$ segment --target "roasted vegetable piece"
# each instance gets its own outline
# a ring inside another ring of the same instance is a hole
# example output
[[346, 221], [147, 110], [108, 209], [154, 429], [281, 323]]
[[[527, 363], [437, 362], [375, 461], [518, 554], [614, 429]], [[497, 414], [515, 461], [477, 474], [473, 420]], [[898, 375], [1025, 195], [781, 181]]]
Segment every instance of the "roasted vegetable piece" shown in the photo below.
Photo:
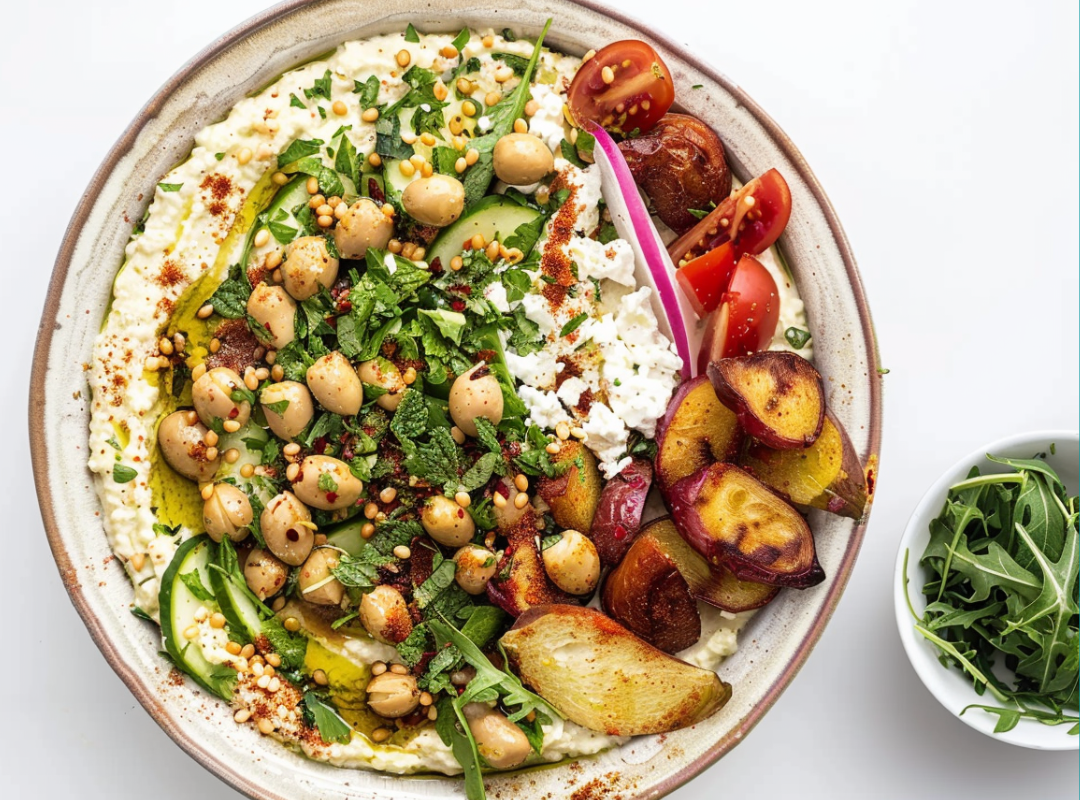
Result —
[[689, 209], [708, 211], [728, 197], [731, 191], [732, 181], [721, 141], [709, 126], [697, 118], [682, 114], [669, 113], [662, 117], [650, 132], [620, 142], [619, 147], [635, 180], [649, 198], [659, 218], [676, 233], [682, 234], [694, 227], [701, 218], [692, 214]]
[[725, 461], [734, 456], [743, 437], [734, 412], [721, 403], [708, 378], [702, 375], [680, 385], [673, 397], [664, 416], [658, 424], [656, 440], [658, 448], [655, 459], [657, 480], [660, 488], [664, 490], [715, 461]]
[[515, 617], [534, 606], [555, 603], [575, 603], [576, 599], [558, 588], [547, 575], [536, 542], [535, 512], [530, 508], [512, 526], [501, 529], [509, 541], [498, 563], [496, 576], [486, 584], [486, 595], [492, 603]]
[[722, 403], [736, 413], [740, 425], [748, 433], [769, 446], [778, 449], [804, 448], [814, 443], [821, 432], [825, 414], [825, 399], [822, 378], [810, 362], [794, 353], [769, 351], [738, 358], [726, 358], [709, 365], [708, 374], [718, 397]]
[[675, 653], [693, 645], [701, 637], [701, 624], [696, 602], [692, 596], [686, 580], [681, 575], [676, 564], [659, 545], [657, 539], [647, 536], [636, 540], [617, 567], [610, 572], [604, 582], [601, 599], [604, 610], [614, 619], [651, 644], [667, 653]]
[[779, 586], [802, 588], [814, 585], [824, 579], [824, 574], [816, 559], [812, 532], [801, 515], [764, 485], [734, 465], [718, 463], [679, 482], [668, 492], [668, 501], [675, 523], [689, 544], [713, 563], [727, 567], [739, 578]]
[[812, 446], [798, 450], [775, 450], [759, 442], [752, 442], [740, 459], [740, 465], [769, 487], [794, 503], [824, 510], [858, 520], [863, 516], [868, 499], [865, 471], [844, 429], [831, 412], [827, 412], [821, 433]]
[[660, 651], [597, 610], [579, 607], [555, 605], [535, 608], [523, 614], [501, 640], [511, 665], [521, 678], [568, 719], [587, 728], [612, 735], [627, 736], [668, 732], [698, 723], [718, 711], [730, 697], [732, 689], [713, 672], [695, 667]]
[[727, 567], [712, 565], [681, 536], [672, 520], [665, 517], [652, 522], [642, 530], [639, 539], [648, 539], [675, 564], [680, 574], [687, 583], [692, 596], [696, 599], [726, 611], [734, 613], [760, 608], [772, 600], [779, 591], [780, 587], [739, 579]]
[[644, 459], [636, 459], [619, 474], [605, 484], [594, 516], [590, 535], [599, 554], [602, 566], [609, 567], [620, 563], [640, 529], [642, 515], [652, 482], [653, 473], [652, 466]]
[[542, 478], [538, 481], [537, 492], [550, 507], [553, 518], [560, 527], [588, 533], [599, 502], [601, 491], [601, 478], [594, 455], [580, 441], [570, 440], [561, 443], [561, 451], [552, 458], [556, 463], [577, 462], [557, 478]]

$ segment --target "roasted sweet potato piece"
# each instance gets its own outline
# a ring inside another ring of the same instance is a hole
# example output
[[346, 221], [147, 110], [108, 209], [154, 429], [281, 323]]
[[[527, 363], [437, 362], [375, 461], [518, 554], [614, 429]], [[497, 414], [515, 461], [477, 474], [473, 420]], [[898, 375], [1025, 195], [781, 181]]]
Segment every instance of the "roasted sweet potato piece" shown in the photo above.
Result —
[[701, 637], [701, 624], [696, 602], [686, 581], [680, 573], [676, 564], [661, 547], [657, 539], [647, 536], [636, 540], [617, 567], [610, 572], [603, 585], [602, 604], [607, 614], [636, 634], [664, 652], [675, 653], [693, 645]]
[[559, 526], [588, 534], [599, 502], [601, 491], [601, 478], [595, 457], [580, 441], [569, 440], [561, 443], [561, 451], [552, 459], [557, 463], [572, 461], [577, 462], [559, 477], [552, 479], [544, 477], [538, 481], [537, 492], [550, 507], [552, 515]]
[[618, 564], [623, 558], [641, 527], [641, 519], [652, 482], [653, 472], [651, 465], [646, 460], [636, 459], [614, 478], [606, 483], [602, 491], [589, 535], [597, 549], [603, 567], [609, 567]]
[[742, 440], [742, 433], [735, 414], [721, 403], [708, 378], [703, 375], [680, 385], [673, 396], [665, 415], [658, 424], [656, 440], [658, 448], [655, 462], [658, 485], [664, 490], [715, 461], [723, 461], [733, 457]]
[[734, 465], [717, 463], [676, 484], [669, 492], [668, 500], [675, 523], [689, 544], [713, 563], [728, 567], [738, 578], [777, 586], [808, 587], [824, 580], [824, 574], [816, 558], [812, 533], [801, 515], [767, 487]]
[[810, 448], [795, 450], [775, 450], [759, 442], [752, 442], [740, 459], [740, 465], [769, 487], [793, 503], [820, 509], [858, 520], [863, 516], [868, 499], [865, 471], [844, 429], [831, 413], [827, 413], [821, 434]]
[[534, 608], [523, 614], [501, 640], [511, 665], [519, 677], [572, 722], [610, 735], [627, 736], [668, 732], [698, 723], [719, 710], [731, 696], [731, 688], [713, 672], [695, 667], [662, 652], [597, 610], [571, 606], [557, 605]]
[[676, 567], [688, 586], [691, 595], [696, 599], [726, 611], [734, 613], [759, 608], [771, 601], [779, 591], [780, 587], [739, 579], [726, 566], [712, 565], [684, 539], [671, 519], [666, 517], [652, 522], [643, 530], [638, 538], [652, 540], [655, 548], [664, 553]]
[[722, 359], [709, 365], [708, 375], [721, 402], [737, 414], [739, 423], [746, 432], [775, 449], [803, 448], [813, 444], [821, 432], [825, 413], [825, 398], [822, 378], [810, 362], [794, 353], [768, 351], [744, 357]]
[[536, 542], [535, 511], [527, 506], [527, 513], [522, 514], [512, 526], [499, 529], [508, 537], [508, 544], [499, 562], [496, 576], [487, 584], [486, 593], [492, 603], [515, 617], [534, 606], [555, 603], [577, 603], [576, 599], [556, 587], [546, 573]]

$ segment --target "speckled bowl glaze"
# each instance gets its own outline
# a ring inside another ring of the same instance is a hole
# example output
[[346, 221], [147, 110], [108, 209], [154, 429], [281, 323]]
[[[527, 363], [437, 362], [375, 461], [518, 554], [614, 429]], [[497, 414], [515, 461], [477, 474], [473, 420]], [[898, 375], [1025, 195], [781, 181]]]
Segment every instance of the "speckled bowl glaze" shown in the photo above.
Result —
[[[474, 0], [465, 11], [455, 0], [318, 0], [311, 2], [290, 1], [266, 11], [221, 38], [183, 67], [149, 102], [107, 156], [78, 206], [59, 251], [40, 327], [30, 395], [30, 422], [34, 471], [46, 531], [71, 599], [105, 657], [160, 726], [199, 763], [251, 798], [306, 800], [318, 798], [420, 798], [464, 796], [462, 782], [446, 778], [410, 779], [363, 771], [346, 771], [309, 761], [233, 722], [227, 707], [191, 684], [170, 680], [156, 630], [129, 614], [133, 593], [121, 567], [111, 559], [90, 474], [85, 466], [89, 402], [82, 365], [88, 363], [124, 246], [160, 175], [187, 155], [196, 131], [222, 118], [235, 102], [284, 71], [351, 39], [398, 30], [410, 21], [425, 31], [458, 31], [463, 25], [503, 28], [534, 36], [549, 15], [555, 21], [547, 43], [575, 55], [612, 40], [638, 37], [654, 44], [670, 68], [683, 109], [708, 121], [723, 137], [733, 169], [744, 180], [772, 167], [780, 168], [791, 188], [795, 209], [781, 243], [808, 309], [817, 365], [826, 379], [830, 406], [846, 427], [859, 454], [876, 469], [880, 440], [881, 389], [873, 327], [854, 259], [834, 211], [803, 158], [777, 125], [732, 82], [649, 27], [586, 0], [526, 0], [513, 4]], [[696, 727], [661, 737], [642, 737], [609, 752], [566, 765], [487, 779], [492, 798], [567, 797], [584, 788], [590, 797], [659, 798], [698, 774], [744, 738], [799, 671], [833, 612], [853, 568], [866, 525], [814, 511], [811, 520], [827, 581], [811, 590], [784, 592], [745, 628], [738, 653], [725, 662], [720, 674], [734, 686], [734, 697], [719, 713]]]

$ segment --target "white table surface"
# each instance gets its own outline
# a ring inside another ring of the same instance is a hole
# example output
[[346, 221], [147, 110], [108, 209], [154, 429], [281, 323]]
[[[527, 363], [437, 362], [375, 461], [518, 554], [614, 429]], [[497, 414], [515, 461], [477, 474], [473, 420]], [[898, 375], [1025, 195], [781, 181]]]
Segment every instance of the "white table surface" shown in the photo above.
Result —
[[[886, 378], [884, 446], [878, 496], [860, 560], [841, 604], [807, 666], [743, 745], [672, 797], [684, 800], [724, 797], [887, 798], [1076, 798], [1078, 754], [1024, 751], [990, 740], [955, 719], [926, 692], [908, 665], [894, 628], [891, 573], [898, 537], [923, 491], [957, 457], [983, 443], [1028, 428], [1078, 428], [1078, 15], [1074, 2], [836, 2], [702, 3], [698, 0], [621, 0], [624, 11], [654, 21], [742, 84], [798, 144], [837, 207], [858, 259], [877, 327]], [[137, 704], [94, 647], [61, 586], [41, 526], [27, 457], [26, 382], [44, 292], [60, 237], [90, 175], [132, 117], [160, 84], [212, 38], [260, 10], [260, 0], [58, 0], [7, 5], [5, 45], [0, 50], [0, 149], [8, 189], [0, 195], [8, 376], [0, 385], [0, 399], [13, 436], [0, 483], [9, 560], [0, 584], [0, 605], [9, 621], [0, 672], [5, 700], [0, 752], [0, 795], [13, 798], [239, 798], [175, 746]]]

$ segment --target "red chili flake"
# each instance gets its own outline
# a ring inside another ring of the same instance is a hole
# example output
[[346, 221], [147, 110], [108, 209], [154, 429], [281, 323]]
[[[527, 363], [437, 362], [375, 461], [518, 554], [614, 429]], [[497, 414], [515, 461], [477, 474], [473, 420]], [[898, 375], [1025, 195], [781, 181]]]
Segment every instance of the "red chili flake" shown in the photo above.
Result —
[[458, 517], [460, 518], [464, 518], [465, 514], [465, 510], [463, 508], [459, 508], [457, 512]]
[[230, 411], [229, 414], [230, 419], [233, 419], [239, 415], [239, 408], [234, 406]]
[[338, 494], [335, 492], [327, 492], [326, 495], [327, 502], [331, 503], [335, 503], [338, 498]]
[[316, 453], [321, 454], [325, 452], [328, 443], [326, 437], [320, 437], [314, 442], [313, 449]]
[[614, 538], [617, 540], [621, 540], [625, 538], [628, 534], [627, 529], [621, 525], [616, 524], [614, 531]]

